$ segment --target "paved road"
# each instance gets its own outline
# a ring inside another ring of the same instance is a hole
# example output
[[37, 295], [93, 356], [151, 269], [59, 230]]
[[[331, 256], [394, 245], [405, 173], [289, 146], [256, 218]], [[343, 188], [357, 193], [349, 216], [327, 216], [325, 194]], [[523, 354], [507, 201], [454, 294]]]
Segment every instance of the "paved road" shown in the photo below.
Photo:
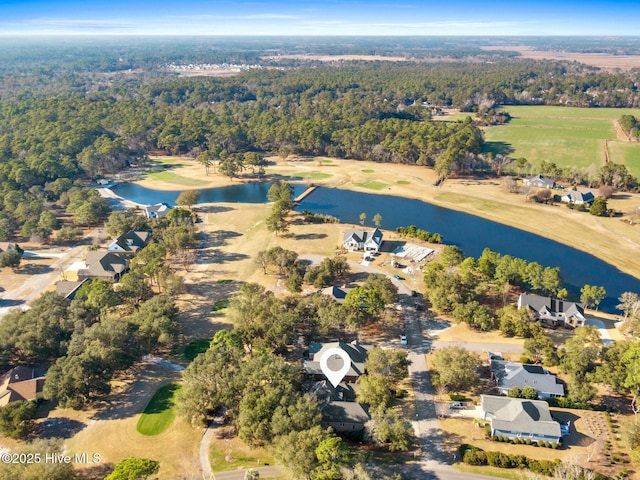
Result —
[[14, 308], [25, 308], [29, 303], [37, 298], [55, 282], [66, 269], [83, 257], [88, 247], [87, 243], [94, 241], [102, 236], [102, 229], [95, 229], [88, 234], [83, 241], [84, 243], [68, 249], [63, 252], [58, 251], [55, 255], [57, 258], [51, 265], [50, 270], [46, 273], [34, 275], [27, 279], [22, 285], [6, 290], [0, 294], [0, 299], [5, 301], [11, 304], [11, 306], [5, 306], [0, 308], [0, 319]]
[[[214, 477], [217, 480], [244, 480], [244, 475], [246, 470], [239, 470], [223, 472], [216, 473]], [[259, 471], [260, 475], [260, 479], [267, 478], [280, 477], [284, 475], [282, 471], [277, 467], [271, 466], [266, 467], [259, 467], [254, 469]]]

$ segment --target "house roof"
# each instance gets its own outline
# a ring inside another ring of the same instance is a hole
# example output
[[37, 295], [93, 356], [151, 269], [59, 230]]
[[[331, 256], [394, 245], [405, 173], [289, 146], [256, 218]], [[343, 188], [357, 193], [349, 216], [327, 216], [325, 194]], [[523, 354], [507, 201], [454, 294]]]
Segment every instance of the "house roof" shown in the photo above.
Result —
[[85, 260], [86, 268], [78, 271], [79, 276], [83, 275], [97, 277], [112, 277], [117, 274], [121, 274], [125, 272], [129, 265], [129, 259], [124, 255], [112, 252], [104, 251], [89, 251]]
[[151, 233], [146, 231], [138, 231], [130, 230], [121, 235], [115, 240], [111, 244], [108, 248], [111, 249], [111, 247], [116, 245], [126, 252], [135, 253], [146, 246], [151, 237]]
[[35, 369], [28, 367], [21, 366], [11, 369], [0, 377], [0, 407], [5, 405], [13, 401], [28, 401], [35, 400], [40, 392], [41, 394], [44, 384], [44, 377], [36, 377]]
[[165, 203], [156, 203], [158, 204], [144, 206], [145, 216], [150, 217], [152, 213], [156, 216], [163, 216], [172, 208]]
[[15, 243], [9, 242], [0, 242], [0, 252], [3, 252], [15, 249]]
[[370, 420], [370, 416], [363, 405], [357, 402], [337, 401], [330, 401], [320, 408], [324, 420], [329, 422], [342, 423], [357, 423], [364, 424]]
[[322, 403], [330, 401], [355, 401], [356, 393], [352, 384], [341, 382], [336, 388], [327, 380], [322, 380], [324, 381], [315, 382], [308, 392], [315, 396]]
[[564, 396], [564, 385], [557, 383], [555, 375], [550, 374], [540, 366], [511, 362], [495, 359], [491, 361], [491, 370], [497, 382], [499, 388], [509, 390], [514, 387], [523, 388], [527, 386], [535, 388], [538, 392], [555, 395]]
[[552, 188], [555, 184], [554, 180], [548, 177], [539, 174], [529, 177], [525, 178], [525, 183], [539, 186], [543, 186], [548, 188]]
[[[325, 351], [331, 348], [340, 348], [348, 354], [351, 360], [351, 366], [349, 370], [344, 376], [357, 377], [364, 373], [364, 363], [368, 355], [368, 350], [372, 349], [372, 345], [363, 345], [355, 341], [350, 343], [340, 342], [333, 342], [321, 344], [310, 344], [309, 348], [312, 359], [304, 362], [304, 369], [307, 374], [323, 374], [320, 364], [320, 360]], [[336, 356], [332, 356], [327, 361], [327, 365], [330, 370], [338, 371], [342, 366], [342, 360]]]
[[574, 203], [588, 203], [593, 202], [594, 198], [593, 192], [585, 191], [568, 190], [561, 198], [564, 201], [568, 201]]
[[481, 395], [481, 408], [485, 415], [490, 420], [493, 429], [549, 436], [561, 438], [560, 424], [553, 420], [547, 403], [543, 401], [485, 395]]
[[563, 314], [567, 318], [577, 314], [584, 316], [584, 308], [582, 304], [553, 298], [536, 295], [526, 294], [521, 294], [518, 301], [519, 307], [527, 307], [537, 312], [544, 312], [546, 311], [552, 314]]
[[320, 292], [324, 295], [332, 297], [335, 301], [341, 302], [345, 299], [348, 292], [347, 289], [342, 288], [334, 286], [329, 287], [325, 288]]
[[343, 236], [343, 243], [345, 243], [352, 239], [358, 243], [366, 243], [372, 241], [378, 245], [381, 245], [382, 241], [382, 233], [377, 227], [372, 230], [346, 229]]
[[86, 279], [79, 281], [65, 281], [67, 280], [60, 281], [55, 284], [56, 289], [56, 293], [66, 299], [73, 300], [73, 298], [82, 284], [87, 281]]

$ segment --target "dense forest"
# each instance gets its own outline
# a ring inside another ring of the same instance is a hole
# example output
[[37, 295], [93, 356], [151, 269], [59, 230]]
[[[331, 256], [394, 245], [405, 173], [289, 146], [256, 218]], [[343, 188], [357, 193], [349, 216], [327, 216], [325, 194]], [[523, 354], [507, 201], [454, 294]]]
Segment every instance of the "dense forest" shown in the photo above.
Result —
[[[321, 39], [170, 39], [85, 39], [81, 40], [3, 39], [0, 48], [0, 177], [3, 199], [0, 214], [0, 238], [5, 239], [13, 235], [48, 237], [60, 224], [42, 214], [52, 206], [73, 216], [78, 207], [69, 209], [69, 190], [83, 188], [78, 182], [115, 173], [133, 163], [144, 162], [149, 152], [160, 150], [175, 154], [203, 154], [211, 161], [237, 162], [240, 166], [246, 153], [325, 155], [356, 159], [424, 165], [435, 168], [441, 177], [489, 169], [490, 160], [482, 157], [483, 137], [478, 127], [469, 119], [459, 122], [435, 122], [430, 118], [443, 106], [479, 113], [480, 123], [509, 121], [495, 115], [494, 107], [511, 104], [535, 104], [626, 107], [640, 107], [640, 95], [637, 90], [638, 71], [613, 74], [575, 63], [523, 60], [509, 52], [481, 51], [482, 39], [458, 40], [446, 37], [429, 39], [345, 39], [331, 42]], [[169, 71], [168, 64], [197, 62], [251, 64], [257, 67], [230, 77], [183, 77]], [[406, 56], [404, 62], [317, 62], [277, 58], [282, 53], [347, 53]], [[94, 205], [92, 214], [76, 220], [76, 225], [91, 224], [105, 217], [105, 205]]]

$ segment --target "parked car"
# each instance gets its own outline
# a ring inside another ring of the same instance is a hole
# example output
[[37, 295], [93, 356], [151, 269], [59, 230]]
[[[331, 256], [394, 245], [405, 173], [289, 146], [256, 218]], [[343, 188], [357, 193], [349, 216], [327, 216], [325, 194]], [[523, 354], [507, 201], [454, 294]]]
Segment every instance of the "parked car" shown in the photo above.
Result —
[[407, 345], [407, 339], [406, 335], [402, 335], [400, 336], [401, 344], [403, 345]]
[[393, 276], [394, 279], [399, 280], [401, 279], [400, 275], [396, 274]]
[[454, 409], [464, 409], [465, 407], [465, 405], [461, 402], [452, 402], [449, 404], [449, 408]]

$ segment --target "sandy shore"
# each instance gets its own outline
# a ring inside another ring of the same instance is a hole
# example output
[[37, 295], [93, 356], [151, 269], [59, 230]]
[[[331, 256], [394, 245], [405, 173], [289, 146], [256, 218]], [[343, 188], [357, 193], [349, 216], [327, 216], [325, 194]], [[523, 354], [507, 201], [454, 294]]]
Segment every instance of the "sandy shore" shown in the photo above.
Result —
[[[266, 172], [270, 178], [295, 177], [300, 181], [329, 187], [349, 189], [364, 192], [418, 199], [444, 207], [468, 213], [511, 226], [551, 239], [591, 254], [615, 266], [624, 272], [640, 278], [640, 225], [631, 225], [620, 218], [603, 218], [571, 210], [562, 205], [544, 205], [527, 202], [524, 196], [505, 192], [501, 187], [499, 180], [451, 179], [438, 187], [433, 186], [436, 178], [432, 169], [416, 166], [324, 158], [283, 160], [273, 156]], [[209, 176], [205, 175], [204, 168], [193, 160], [181, 158], [176, 160], [177, 166], [170, 169], [178, 178], [173, 181], [159, 180], [148, 177], [135, 182], [149, 188], [167, 190], [183, 190], [226, 186], [256, 179], [231, 179], [211, 170]], [[636, 194], [625, 194], [609, 201], [609, 206], [617, 211], [627, 212], [640, 208], [640, 196]], [[198, 187], [184, 185], [189, 180], [198, 181]], [[175, 183], [183, 179], [183, 184]]]

